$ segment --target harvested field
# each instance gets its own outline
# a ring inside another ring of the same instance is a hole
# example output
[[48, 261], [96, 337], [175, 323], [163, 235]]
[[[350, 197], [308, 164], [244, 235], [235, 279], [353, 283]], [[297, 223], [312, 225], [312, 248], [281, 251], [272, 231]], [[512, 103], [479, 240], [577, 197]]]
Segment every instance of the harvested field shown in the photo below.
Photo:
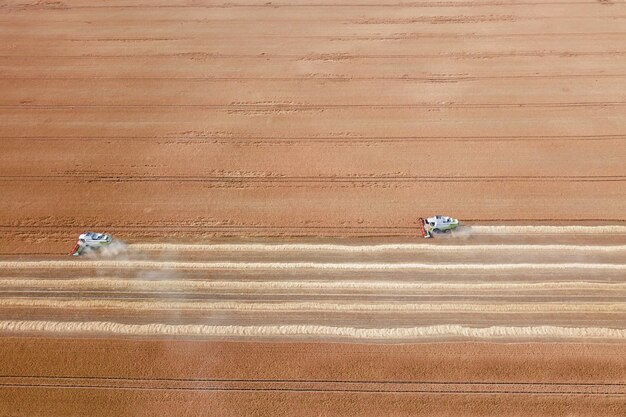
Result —
[[[156, 401], [170, 413], [198, 413], [201, 407], [217, 407], [227, 415], [272, 413], [278, 402], [280, 413], [298, 416], [297, 407], [310, 407], [318, 412], [345, 415], [364, 412], [366, 406], [379, 413], [405, 413], [422, 406], [425, 414], [457, 414], [471, 407], [475, 415], [485, 415], [491, 407], [500, 407], [510, 414], [521, 407], [535, 412], [563, 412], [592, 415], [594, 410], [616, 415], [625, 410], [626, 283], [623, 268], [626, 263], [626, 235], [618, 228], [603, 238], [610, 244], [590, 244], [587, 237], [594, 228], [576, 227], [577, 234], [551, 234], [552, 227], [527, 239], [515, 225], [508, 236], [505, 227], [496, 228], [497, 234], [478, 234], [457, 239], [443, 236], [428, 243], [362, 239], [339, 243], [287, 243], [283, 240], [246, 243], [191, 244], [137, 243], [111, 255], [105, 253], [75, 260], [6, 256], [0, 262], [0, 330], [7, 345], [0, 383], [0, 395], [11, 412], [19, 402], [29, 403], [28, 413], [79, 414], [88, 403], [112, 401], [119, 405], [104, 413], [153, 414]], [[103, 357], [78, 368], [59, 365], [77, 357], [91, 362], [93, 354]], [[192, 355], [173, 367], [160, 365], [180, 355]], [[51, 349], [49, 361], [37, 349]], [[117, 357], [104, 352], [114, 345]], [[35, 397], [55, 405], [43, 406]], [[477, 374], [461, 376], [474, 368]]]
[[[435, 1], [399, 2], [307, 0], [218, 2], [214, 0], [46, 1], [0, 0], [0, 396], [0, 416], [241, 415], [434, 416], [539, 415], [616, 416], [626, 415], [626, 35], [626, 3], [619, 1]], [[87, 230], [108, 232], [127, 243], [96, 256], [67, 258], [78, 234]], [[451, 214], [470, 226], [455, 235], [418, 241], [417, 217], [436, 213]]]
[[[428, 243], [379, 243], [366, 238], [348, 243], [271, 243], [234, 243], [187, 245], [172, 244], [131, 244], [113, 254], [103, 253], [67, 261], [44, 256], [32, 261], [9, 255], [0, 260], [2, 293], [0, 331], [15, 334], [29, 333], [126, 336], [245, 337], [308, 339], [312, 337], [341, 340], [404, 341], [468, 339], [533, 340], [593, 340], [616, 341], [626, 339], [623, 320], [626, 315], [624, 269], [626, 265], [626, 234], [605, 234], [610, 245], [588, 244], [584, 233], [573, 237], [535, 233], [533, 243], [509, 244], [508, 240], [524, 240], [513, 236], [489, 235], [466, 236], [461, 240], [443, 235]], [[583, 244], [562, 244], [563, 238]], [[594, 231], [594, 227], [576, 229], [581, 232]]]

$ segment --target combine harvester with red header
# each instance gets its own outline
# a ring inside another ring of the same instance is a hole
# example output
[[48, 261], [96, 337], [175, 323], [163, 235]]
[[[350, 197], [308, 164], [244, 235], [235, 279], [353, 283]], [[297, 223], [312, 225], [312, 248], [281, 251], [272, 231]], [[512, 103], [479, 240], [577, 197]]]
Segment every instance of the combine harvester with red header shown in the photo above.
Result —
[[460, 224], [458, 220], [447, 216], [435, 215], [434, 217], [427, 218], [425, 219], [420, 217], [418, 221], [422, 237], [426, 238], [430, 238], [436, 233], [449, 233], [453, 230], [457, 228]]
[[87, 232], [80, 235], [78, 240], [70, 254], [74, 256], [79, 256], [85, 253], [99, 250], [111, 244], [113, 240], [112, 236], [104, 233]]

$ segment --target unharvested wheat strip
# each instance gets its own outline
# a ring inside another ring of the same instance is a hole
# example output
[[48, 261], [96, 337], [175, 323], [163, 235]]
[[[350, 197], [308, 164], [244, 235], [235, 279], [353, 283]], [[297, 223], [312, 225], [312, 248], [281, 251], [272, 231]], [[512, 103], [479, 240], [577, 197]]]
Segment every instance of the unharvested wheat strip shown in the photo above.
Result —
[[577, 270], [626, 270], [626, 264], [562, 263], [535, 263], [497, 264], [435, 264], [413, 263], [326, 263], [304, 262], [201, 262], [149, 261], [130, 260], [126, 261], [100, 260], [81, 260], [77, 261], [26, 261], [22, 262], [8, 261], [0, 262], [0, 269], [83, 269], [87, 268], [114, 269], [179, 269], [202, 270], [332, 270], [367, 271], [406, 270], [428, 270], [432, 271], [453, 270]]
[[471, 232], [482, 234], [626, 234], [626, 226], [614, 225], [592, 226], [545, 226], [537, 225], [513, 226], [495, 225], [491, 226], [483, 225], [470, 226]]
[[501, 251], [559, 251], [594, 252], [626, 252], [626, 245], [612, 245], [608, 246], [592, 245], [514, 245], [498, 244], [488, 245], [484, 244], [474, 245], [442, 245], [420, 244], [394, 244], [360, 245], [314, 244], [295, 243], [291, 244], [267, 244], [255, 243], [233, 244], [176, 244], [144, 243], [142, 244], [132, 244], [128, 247], [141, 251], [214, 252], [271, 252], [322, 251], [352, 253], [366, 253], [399, 251], [420, 252], [430, 251], [435, 252], [479, 252], [496, 250]]
[[474, 291], [540, 291], [544, 290], [559, 291], [604, 291], [611, 292], [626, 291], [626, 283], [569, 282], [414, 282], [374, 281], [357, 281], [353, 280], [341, 281], [192, 281], [170, 280], [145, 280], [106, 278], [80, 278], [77, 279], [0, 279], [0, 288], [7, 290], [11, 289], [28, 290], [44, 289], [51, 290], [101, 290], [122, 291], [127, 290], [150, 291], [184, 291], [217, 290], [253, 291], [264, 290], [378, 290], [421, 291], [438, 290], [445, 291], [461, 290]]
[[223, 301], [201, 301], [191, 300], [187, 301], [141, 300], [71, 299], [37, 298], [5, 298], [0, 300], [0, 307], [11, 307], [77, 309], [105, 309], [144, 310], [243, 311], [276, 312], [294, 311], [303, 312], [442, 312], [469, 313], [515, 313], [519, 312], [530, 313], [626, 313], [626, 303], [605, 303], [599, 302], [569, 303], [419, 303], [388, 302], [372, 303], [307, 302], [257, 302]]
[[516, 327], [495, 326], [484, 328], [476, 328], [457, 325], [442, 325], [418, 327], [388, 328], [365, 328], [301, 325], [228, 326], [221, 326], [190, 324], [127, 324], [111, 322], [69, 322], [47, 321], [0, 321], [0, 333], [41, 333], [91, 335], [102, 334], [126, 336], [177, 336], [200, 337], [276, 337], [280, 336], [303, 337], [330, 337], [366, 340], [404, 340], [454, 338], [487, 339], [527, 339], [539, 338], [562, 339], [575, 339], [626, 340], [626, 330], [607, 328], [585, 328], [550, 326]]

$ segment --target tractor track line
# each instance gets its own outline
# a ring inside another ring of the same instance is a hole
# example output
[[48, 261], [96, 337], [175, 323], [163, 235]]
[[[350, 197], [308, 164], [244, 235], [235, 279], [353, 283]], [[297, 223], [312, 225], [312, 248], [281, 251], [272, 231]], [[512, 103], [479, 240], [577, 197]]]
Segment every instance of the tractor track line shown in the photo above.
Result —
[[424, 313], [531, 313], [540, 314], [555, 313], [626, 313], [626, 302], [579, 302], [575, 304], [564, 302], [489, 303], [485, 302], [475, 303], [444, 302], [432, 303], [395, 301], [391, 302], [369, 302], [361, 303], [318, 301], [215, 301], [193, 300], [163, 300], [158, 298], [86, 299], [28, 298], [0, 298], [0, 308], [17, 308], [94, 309], [137, 311], [226, 311], [249, 312], [346, 312], [350, 313], [369, 312]]
[[565, 51], [541, 50], [521, 52], [517, 51], [489, 52], [452, 52], [436, 54], [404, 54], [382, 55], [329, 53], [331, 54], [272, 54], [260, 52], [256, 54], [229, 54], [210, 52], [196, 52], [166, 53], [113, 55], [91, 54], [69, 55], [0, 55], [0, 59], [23, 58], [35, 59], [46, 58], [83, 59], [134, 58], [183, 58], [214, 59], [225, 58], [260, 59], [264, 60], [271, 59], [279, 60], [284, 59], [288, 60], [332, 62], [352, 60], [381, 59], [443, 59], [450, 58], [470, 60], [488, 58], [492, 59], [516, 57], [541, 57], [552, 56], [569, 58], [582, 56], [586, 57], [595, 56], [626, 56], [626, 50], [602, 51]]
[[475, 252], [500, 250], [509, 251], [573, 251], [586, 253], [591, 252], [623, 252], [626, 257], [626, 245], [577, 245], [555, 244], [461, 244], [456, 245], [436, 244], [413, 244], [409, 243], [366, 245], [312, 244], [303, 243], [281, 244], [248, 243], [238, 244], [178, 244], [156, 243], [135, 243], [127, 246], [131, 249], [148, 252], [157, 251], [197, 252], [325, 252], [323, 251], [346, 253], [407, 252]]
[[[254, 20], [239, 18], [216, 18], [216, 19], [180, 16], [180, 18], [172, 19], [149, 16], [135, 17], [131, 15], [116, 19], [116, 23], [135, 24], [141, 24], [145, 26], [146, 22], [163, 23], [178, 23], [183, 22], [196, 23], [219, 22], [227, 23], [237, 21], [248, 23], [260, 23], [287, 22], [291, 23], [313, 21], [320, 23], [338, 23], [360, 25], [402, 25], [419, 23], [436, 24], [460, 24], [469, 23], [473, 24], [480, 23], [485, 24], [533, 21], [558, 20], [619, 20], [626, 19], [626, 15], [586, 16], [542, 15], [490, 15], [494, 18], [486, 20], [484, 15], [421, 15], [402, 18], [394, 17], [385, 17], [379, 18], [375, 17], [343, 18], [321, 17], [317, 15], [317, 19], [270, 19], [260, 17]], [[47, 23], [56, 24], [68, 21], [51, 20]], [[411, 3], [406, 3], [405, 7], [411, 7]], [[98, 23], [108, 24], [107, 20]], [[82, 20], [76, 23], [87, 23]], [[10, 10], [11, 12], [24, 10]], [[354, 5], [345, 5], [352, 7]], [[2, 11], [8, 9], [0, 9]], [[174, 40], [179, 38], [171, 38]]]
[[[587, 293], [583, 295], [557, 294], [552, 295], [518, 294], [478, 294], [474, 293], [452, 294], [413, 293], [409, 294], [360, 292], [354, 291], [341, 293], [337, 292], [330, 293], [320, 292], [314, 294], [289, 292], [267, 293], [262, 297], [263, 302], [280, 302], [297, 300], [318, 299], [325, 302], [329, 300], [340, 302], [344, 300], [352, 300], [356, 297], [363, 301], [380, 302], [448, 302], [458, 300], [464, 301], [473, 300], [491, 302], [502, 300], [509, 302], [514, 297], [518, 299], [531, 298], [533, 303], [540, 303], [563, 302], [565, 297], [568, 301], [581, 302], [615, 302], [617, 298], [626, 300], [626, 293], [614, 295], [607, 291], [605, 296], [600, 296]], [[237, 290], [231, 292], [203, 293], [179, 291], [146, 291], [139, 288], [131, 291], [78, 289], [76, 290], [1, 290], [0, 294], [3, 298], [26, 299], [38, 299], [49, 297], [60, 299], [75, 298], [120, 301], [172, 300], [199, 301], [211, 302], [225, 300], [241, 302], [255, 302], [260, 299], [258, 294]]]
[[535, 140], [546, 141], [550, 140], [559, 141], [589, 141], [626, 140], [626, 135], [622, 134], [615, 135], [583, 135], [577, 136], [573, 135], [521, 136], [495, 136], [489, 137], [467, 136], [414, 137], [408, 136], [383, 137], [371, 136], [339, 137], [302, 137], [232, 136], [143, 136], [102, 136], [76, 137], [8, 136], [0, 136], [0, 139], [8, 139], [42, 141], [76, 141], [95, 140], [140, 142], [175, 143], [181, 142], [190, 143], [205, 143], [232, 144], [249, 143], [253, 144], [260, 143], [340, 143], [344, 144], [359, 143], [396, 143], [434, 141], [459, 142], [478, 142], [521, 141]]
[[31, 181], [41, 182], [64, 181], [105, 182], [182, 182], [239, 184], [244, 183], [258, 183], [266, 185], [276, 183], [319, 183], [323, 184], [346, 183], [418, 183], [423, 181], [436, 182], [499, 182], [503, 181], [512, 182], [621, 182], [626, 181], [626, 176], [613, 175], [601, 176], [471, 176], [464, 177], [444, 176], [433, 176], [429, 177], [419, 176], [367, 176], [301, 177], [291, 177], [283, 176], [279, 177], [229, 176], [164, 176], [142, 175], [117, 175], [113, 174], [99, 175], [86, 175], [78, 173], [71, 175], [58, 175], [54, 174], [46, 176], [18, 175], [11, 175], [0, 176], [0, 181], [24, 182]]
[[472, 290], [476, 291], [491, 290], [531, 291], [535, 290], [594, 291], [626, 291], [626, 282], [579, 282], [575, 281], [555, 282], [431, 282], [363, 281], [348, 280], [334, 281], [233, 281], [140, 280], [133, 278], [126, 279], [99, 277], [97, 278], [60, 279], [0, 279], [0, 286], [2, 290], [15, 289], [34, 289], [61, 290], [74, 289], [87, 291], [92, 290], [144, 290], [149, 289], [172, 290], [236, 290], [241, 291], [274, 290], [397, 290], [408, 291], [439, 290], [443, 291], [458, 290]]
[[282, 387], [278, 388], [234, 387], [151, 387], [139, 385], [131, 386], [99, 385], [88, 385], [48, 384], [42, 383], [36, 384], [0, 383], [0, 387], [9, 388], [33, 388], [56, 389], [79, 389], [102, 390], [143, 391], [190, 391], [213, 392], [281, 392], [316, 393], [348, 393], [367, 394], [371, 393], [380, 394], [386, 393], [391, 394], [401, 394], [406, 393], [439, 395], [443, 394], [454, 395], [535, 395], [584, 396], [622, 396], [624, 392], [600, 391], [591, 389], [575, 391], [568, 390], [546, 391], [539, 390], [535, 391], [525, 390], [499, 390], [495, 388], [491, 390], [471, 389], [456, 390], [396, 389], [391, 390], [370, 388], [292, 388]]
[[359, 271], [381, 271], [396, 270], [418, 271], [422, 270], [435, 271], [474, 270], [587, 270], [626, 270], [626, 264], [574, 263], [519, 263], [497, 264], [467, 264], [401, 263], [347, 263], [297, 262], [188, 262], [166, 261], [96, 261], [86, 260], [84, 261], [0, 261], [0, 269], [83, 269], [88, 268], [111, 269], [150, 269], [221, 270], [336, 270]]
[[287, 111], [346, 109], [358, 108], [387, 109], [439, 109], [450, 108], [454, 109], [475, 108], [482, 109], [505, 108], [550, 108], [573, 107], [614, 107], [625, 106], [626, 102], [616, 101], [609, 101], [605, 102], [543, 102], [531, 103], [477, 103], [413, 104], [214, 104], [91, 104], [10, 104], [0, 105], [0, 109], [43, 110], [90, 109], [116, 109], [120, 108], [135, 109], [151, 109], [156, 108], [179, 109], [209, 109], [231, 111], [264, 110], [289, 110]]
[[[404, 18], [389, 17], [385, 18], [366, 17], [358, 18], [337, 18], [297, 19], [275, 19], [261, 18], [253, 20], [240, 18], [218, 18], [214, 19], [204, 18], [186, 18], [182, 15], [180, 19], [154, 18], [150, 17], [136, 18], [129, 17], [117, 19], [117, 23], [136, 24], [140, 22], [143, 26], [148, 21], [156, 23], [205, 23], [209, 22], [222, 23], [240, 22], [247, 23], [266, 23], [285, 22], [289, 23], [314, 21], [318, 23], [338, 23], [360, 25], [403, 25], [419, 23], [436, 24], [493, 23], [557, 20], [619, 20], [626, 19], [626, 15], [588, 16], [557, 16], [548, 15], [542, 16], [520, 15], [498, 16], [493, 20], [482, 20], [477, 23], [476, 18], [484, 18], [484, 15], [469, 15], [453, 16], [424, 15]], [[54, 20], [49, 22], [53, 24], [60, 22]], [[171, 38], [175, 40], [179, 38]]]
[[[551, 37], [595, 37], [626, 36], [626, 32], [556, 32], [510, 33], [442, 32], [411, 32], [385, 35], [379, 34], [349, 34], [327, 35], [296, 35], [274, 34], [256, 34], [253, 39], [275, 39], [284, 40], [285, 38], [302, 40], [317, 39], [337, 41], [342, 40], [370, 41], [387, 40], [439, 39], [453, 39], [508, 38]], [[115, 37], [80, 38], [72, 37], [55, 37], [55, 42], [119, 42], [146, 41], [153, 42], [190, 41], [197, 40], [197, 37], [184, 36], [173, 38], [153, 37], [125, 38]], [[218, 35], [210, 37], [215, 41], [228, 40], [250, 40], [250, 35]], [[40, 41], [49, 39], [44, 35], [33, 34], [21, 37], [19, 41]], [[14, 35], [0, 35], [0, 39], [5, 38], [14, 39]]]
[[[196, 234], [200, 232], [224, 234], [258, 233], [262, 236], [289, 234], [291, 236], [317, 236], [322, 232], [334, 236], [343, 236], [347, 235], [362, 236], [418, 236], [417, 225], [399, 226], [274, 226], [248, 225], [204, 225], [200, 224], [192, 225], [187, 224], [173, 225], [144, 224], [140, 225], [92, 224], [88, 225], [72, 224], [58, 225], [46, 224], [34, 225], [0, 225], [0, 232], [37, 234], [45, 230], [47, 234], [56, 231], [65, 233], [70, 229], [74, 230], [78, 229], [87, 230], [93, 228], [105, 229], [114, 232], [124, 231], [129, 232], [135, 231], [164, 233], [189, 232]], [[626, 235], [626, 226], [616, 225], [592, 226], [550, 226], [538, 225], [536, 226], [470, 226], [473, 234], [496, 235], [551, 235], [555, 234], [570, 235], [582, 235], [604, 233], [615, 235]], [[502, 222], [566, 222], [570, 223], [589, 222], [606, 222], [624, 223], [623, 219], [605, 219], [464, 219], [468, 222], [483, 222], [487, 221]]]
[[58, 380], [87, 380], [143, 382], [204, 382], [227, 383], [287, 383], [302, 384], [311, 383], [330, 384], [334, 383], [345, 384], [410, 385], [439, 385], [443, 386], [452, 385], [491, 385], [514, 386], [552, 386], [575, 387], [626, 387], [626, 383], [602, 382], [541, 382], [533, 381], [523, 382], [509, 381], [505, 382], [499, 381], [442, 381], [418, 380], [414, 381], [408, 380], [364, 380], [360, 379], [352, 380], [328, 379], [286, 379], [258, 378], [254, 379], [244, 378], [196, 378], [152, 377], [94, 376], [87, 376], [13, 375], [0, 375], [0, 379], [23, 379]]
[[[593, 5], [594, 3], [586, 1], [570, 1], [556, 2], [552, 1], [542, 2], [521, 2], [501, 1], [489, 2], [479, 1], [475, 2], [457, 1], [451, 2], [425, 2], [393, 3], [389, 4], [381, 3], [339, 3], [335, 4], [321, 3], [283, 4], [257, 4], [253, 3], [243, 4], [232, 3], [211, 5], [207, 4], [150, 5], [151, 4], [137, 5], [87, 5], [76, 6], [64, 5], [60, 8], [55, 8], [62, 10], [99, 9], [217, 9], [242, 8], [302, 8], [314, 7], [325, 8], [378, 8], [382, 7], [411, 8], [442, 8], [440, 7], [452, 8], [504, 6], [534, 6], [557, 5]], [[45, 9], [46, 5], [18, 5], [9, 7], [10, 11], [24, 11]]]
[[594, 73], [592, 74], [538, 74], [502, 75], [484, 76], [476, 75], [446, 76], [428, 75], [415, 77], [407, 76], [399, 76], [395, 77], [389, 76], [366, 77], [354, 76], [325, 76], [319, 75], [284, 77], [262, 77], [248, 76], [226, 77], [200, 76], [194, 77], [176, 76], [160, 77], [152, 76], [144, 77], [122, 76], [117, 77], [97, 76], [70, 77], [66, 76], [12, 76], [0, 75], [0, 81], [66, 81], [89, 80], [115, 81], [120, 80], [135, 80], [139, 81], [154, 80], [176, 80], [213, 82], [238, 81], [319, 81], [363, 82], [374, 81], [423, 81], [428, 83], [433, 82], [449, 82], [465, 81], [469, 82], [483, 80], [516, 79], [552, 79], [575, 78], [624, 78], [626, 74], [618, 73]]
[[[566, 295], [542, 295], [538, 296], [531, 294], [516, 295], [504, 294], [410, 294], [334, 293], [267, 293], [263, 295], [241, 292], [204, 294], [183, 292], [107, 291], [78, 290], [74, 291], [26, 291], [1, 291], [0, 307], [12, 308], [18, 305], [32, 305], [44, 308], [57, 308], [55, 300], [64, 305], [75, 299], [80, 299], [76, 308], [99, 308], [100, 304], [106, 304], [110, 301], [113, 309], [116, 303], [136, 303], [138, 310], [150, 310], [154, 301], [154, 310], [166, 311], [172, 303], [172, 309], [207, 311], [212, 309], [221, 310], [236, 310], [239, 304], [245, 304], [241, 311], [260, 311], [281, 310], [281, 303], [288, 311], [297, 311], [310, 308], [316, 311], [324, 311], [342, 305], [336, 309], [344, 311], [355, 305], [355, 313], [377, 309], [402, 312], [401, 308], [406, 307], [407, 311], [432, 308], [438, 311], [447, 309], [449, 303], [455, 303], [459, 300], [466, 302], [471, 300], [481, 306], [486, 306], [502, 312], [502, 305], [512, 302], [513, 297], [516, 304], [511, 306], [512, 310], [534, 310], [531, 306], [538, 305], [552, 311], [552, 305], [572, 301], [580, 304], [580, 309], [613, 313], [619, 313], [626, 297], [622, 296]], [[352, 303], [357, 297], [361, 304]], [[563, 312], [572, 312], [565, 308]], [[367, 303], [370, 307], [362, 307]], [[78, 292], [80, 298], [75, 297]]]

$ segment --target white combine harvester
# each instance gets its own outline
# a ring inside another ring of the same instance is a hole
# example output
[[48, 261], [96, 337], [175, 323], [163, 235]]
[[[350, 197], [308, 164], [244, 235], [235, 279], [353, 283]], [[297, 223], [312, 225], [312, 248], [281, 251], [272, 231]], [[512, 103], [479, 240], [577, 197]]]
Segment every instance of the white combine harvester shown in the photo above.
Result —
[[107, 234], [101, 233], [87, 232], [80, 235], [78, 240], [71, 253], [71, 255], [75, 256], [79, 256], [85, 253], [92, 251], [96, 251], [101, 249], [111, 244], [113, 240], [112, 236]]
[[454, 229], [456, 229], [459, 225], [459, 220], [446, 216], [438, 215], [433, 216], [435, 217], [425, 218], [419, 218], [419, 225], [423, 238], [430, 238], [435, 233], [450, 233]]

